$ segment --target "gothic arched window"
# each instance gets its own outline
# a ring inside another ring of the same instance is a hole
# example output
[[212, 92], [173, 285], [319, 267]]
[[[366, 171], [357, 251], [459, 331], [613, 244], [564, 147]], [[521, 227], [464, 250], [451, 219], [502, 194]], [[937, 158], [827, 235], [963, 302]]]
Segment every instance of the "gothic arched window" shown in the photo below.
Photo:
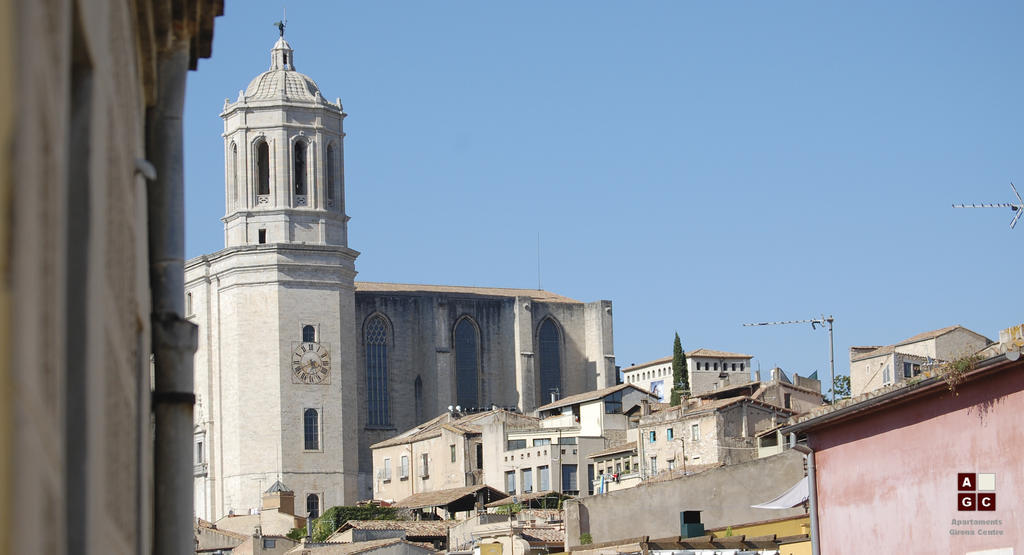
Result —
[[333, 206], [334, 204], [336, 183], [336, 173], [335, 150], [333, 144], [329, 144], [327, 147], [326, 158], [326, 173], [327, 180], [326, 197], [328, 206]]
[[318, 410], [310, 408], [304, 411], [304, 450], [320, 450], [319, 416]]
[[368, 421], [369, 426], [386, 426], [390, 424], [388, 387], [387, 324], [383, 317], [378, 315], [371, 318], [367, 324], [365, 330], [366, 366]]
[[270, 173], [269, 168], [269, 148], [267, 142], [262, 140], [257, 143], [256, 152], [257, 195], [269, 195], [269, 177]]
[[538, 361], [539, 365], [541, 404], [547, 403], [554, 392], [562, 392], [561, 381], [562, 376], [561, 361], [561, 343], [559, 329], [551, 318], [546, 318], [542, 323], [538, 332]]
[[306, 501], [306, 506], [307, 514], [309, 519], [314, 519], [320, 517], [320, 502], [318, 494], [308, 494]]
[[300, 140], [295, 142], [294, 146], [293, 161], [294, 185], [294, 195], [307, 195], [306, 176], [306, 169], [307, 165], [306, 154], [306, 143]]
[[478, 407], [480, 403], [479, 398], [479, 334], [477, 326], [468, 318], [463, 318], [456, 325], [454, 332], [455, 360], [456, 372], [456, 392], [457, 404], [465, 409]]
[[316, 334], [314, 326], [310, 325], [304, 325], [302, 329], [302, 342], [307, 343], [316, 342]]

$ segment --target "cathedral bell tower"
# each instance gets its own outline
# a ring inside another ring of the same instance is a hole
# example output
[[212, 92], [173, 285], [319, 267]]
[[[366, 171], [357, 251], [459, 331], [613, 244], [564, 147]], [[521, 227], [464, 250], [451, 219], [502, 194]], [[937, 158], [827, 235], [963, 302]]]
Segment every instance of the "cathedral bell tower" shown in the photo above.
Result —
[[294, 52], [282, 34], [272, 48], [269, 69], [255, 77], [233, 103], [226, 99], [223, 110], [226, 170], [225, 247], [265, 243], [298, 243], [347, 246], [347, 219], [344, 201], [343, 110], [339, 99], [333, 103], [325, 100], [313, 79], [295, 70]]
[[225, 249], [186, 262], [186, 302], [189, 318], [203, 330], [195, 357], [196, 423], [195, 516], [209, 520], [260, 509], [262, 491], [277, 481], [294, 489], [296, 514], [303, 516], [358, 500], [358, 394], [354, 313], [355, 251], [348, 247], [344, 194], [343, 111], [340, 101], [326, 102], [313, 79], [295, 70], [294, 51], [284, 38], [283, 28], [272, 49], [269, 69], [256, 76], [234, 102], [226, 101], [220, 116], [224, 121], [225, 161]]

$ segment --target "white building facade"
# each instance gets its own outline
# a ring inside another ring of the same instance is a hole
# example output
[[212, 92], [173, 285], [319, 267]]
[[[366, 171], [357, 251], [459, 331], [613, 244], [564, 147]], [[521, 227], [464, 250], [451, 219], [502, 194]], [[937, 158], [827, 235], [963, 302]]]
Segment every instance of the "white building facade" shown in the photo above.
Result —
[[223, 107], [225, 159], [225, 249], [187, 261], [185, 281], [187, 317], [201, 328], [196, 359], [195, 493], [197, 517], [213, 521], [227, 514], [259, 509], [261, 493], [278, 480], [295, 490], [296, 513], [302, 516], [373, 497], [371, 444], [384, 441], [455, 404], [470, 412], [498, 406], [528, 412], [549, 399], [615, 384], [610, 301], [582, 302], [539, 290], [355, 282], [357, 252], [348, 246], [344, 171], [344, 114], [340, 100], [327, 101], [311, 78], [296, 71], [294, 52], [283, 36], [272, 47], [270, 67]]
[[[751, 382], [751, 355], [700, 348], [686, 354], [686, 363], [691, 395], [699, 395], [725, 387]], [[669, 402], [673, 385], [672, 357], [669, 356], [644, 363], [631, 366], [622, 370], [624, 382], [646, 389], [659, 397], [660, 402]]]

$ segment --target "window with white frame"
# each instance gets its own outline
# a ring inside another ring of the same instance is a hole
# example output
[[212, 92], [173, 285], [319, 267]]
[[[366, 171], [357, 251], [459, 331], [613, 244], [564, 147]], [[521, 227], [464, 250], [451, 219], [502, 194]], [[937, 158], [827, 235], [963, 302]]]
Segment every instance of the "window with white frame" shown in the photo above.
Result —
[[400, 461], [400, 468], [399, 479], [407, 479], [409, 470], [409, 457], [406, 455], [402, 455]]
[[383, 469], [382, 477], [384, 481], [390, 481], [392, 477], [391, 462], [391, 458], [383, 458]]
[[690, 428], [691, 430], [691, 441], [700, 441], [700, 430], [699, 423], [693, 423]]
[[429, 459], [428, 454], [424, 453], [425, 454], [421, 454], [421, 474], [420, 474], [422, 478], [427, 478], [429, 475]]

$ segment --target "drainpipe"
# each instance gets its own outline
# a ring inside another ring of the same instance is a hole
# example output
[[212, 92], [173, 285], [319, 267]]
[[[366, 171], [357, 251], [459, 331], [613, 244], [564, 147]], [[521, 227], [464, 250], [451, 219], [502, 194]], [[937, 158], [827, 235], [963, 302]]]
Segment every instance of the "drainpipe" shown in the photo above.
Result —
[[790, 436], [791, 448], [803, 454], [807, 465], [807, 470], [810, 523], [810, 534], [812, 555], [820, 555], [820, 542], [818, 522], [816, 475], [814, 451], [805, 445], [796, 443], [796, 436], [794, 432]]
[[193, 357], [197, 344], [197, 327], [184, 319], [184, 238], [183, 135], [183, 112], [186, 78], [189, 60], [189, 42], [176, 38], [159, 56], [157, 64], [157, 104], [147, 112], [146, 133], [147, 156], [156, 170], [156, 178], [148, 182], [148, 227], [154, 370], [153, 412], [154, 416], [154, 555], [177, 555], [194, 551], [192, 450], [193, 407], [195, 400], [193, 384]]

